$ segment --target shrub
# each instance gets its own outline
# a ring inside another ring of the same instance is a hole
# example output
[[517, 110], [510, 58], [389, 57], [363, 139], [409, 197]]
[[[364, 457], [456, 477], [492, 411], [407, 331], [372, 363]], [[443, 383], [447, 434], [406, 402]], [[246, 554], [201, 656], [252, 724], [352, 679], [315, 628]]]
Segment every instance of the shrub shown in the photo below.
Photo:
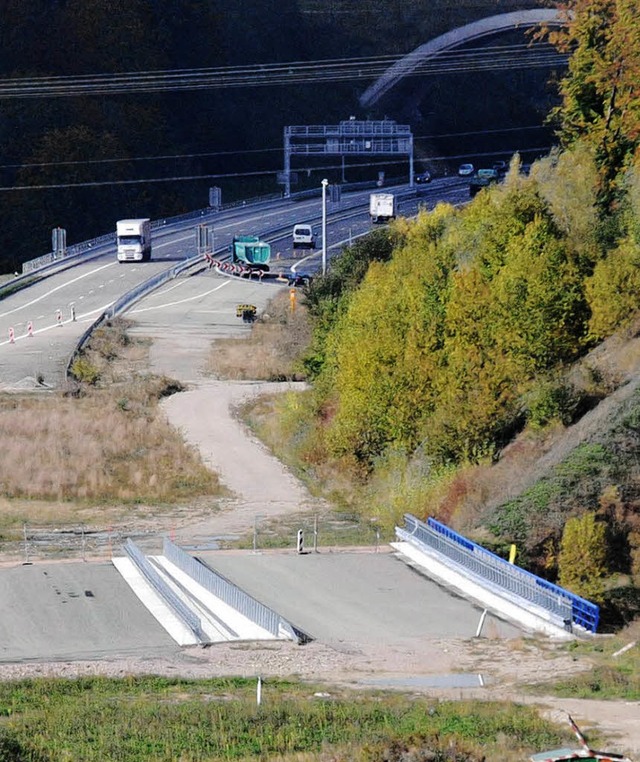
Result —
[[564, 528], [558, 561], [559, 579], [560, 584], [575, 593], [595, 602], [602, 602], [604, 594], [604, 579], [606, 572], [607, 547], [606, 542], [606, 525], [602, 522], [597, 522], [594, 512], [587, 512], [582, 516], [569, 519]]
[[97, 367], [85, 357], [82, 356], [75, 359], [71, 366], [71, 375], [79, 382], [91, 385], [95, 385], [100, 377], [100, 373]]

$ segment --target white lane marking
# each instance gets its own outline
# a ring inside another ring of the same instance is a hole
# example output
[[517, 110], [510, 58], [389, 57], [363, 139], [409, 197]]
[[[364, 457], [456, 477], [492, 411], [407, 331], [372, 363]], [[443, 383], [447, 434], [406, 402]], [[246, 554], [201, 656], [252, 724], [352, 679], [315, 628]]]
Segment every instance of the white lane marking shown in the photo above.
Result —
[[149, 311], [162, 309], [202, 298], [211, 294], [228, 285], [232, 282], [230, 280], [223, 283], [208, 291], [180, 300], [150, 307], [132, 310], [127, 314], [136, 314]]
[[[101, 307], [90, 311], [76, 317], [76, 322], [90, 322], [90, 319], [95, 319], [93, 316], [99, 315], [107, 309], [113, 302]], [[57, 322], [41, 328], [33, 330], [33, 335], [44, 333], [63, 325], [74, 322], [71, 317], [66, 320], [64, 320], [59, 323]], [[27, 333], [20, 336], [15, 336], [15, 342], [32, 337]], [[11, 343], [10, 340], [0, 341], [0, 346], [4, 346]]]
[[[354, 234], [342, 240], [327, 246], [327, 251], [349, 244], [358, 238], [366, 235], [372, 231], [365, 231], [358, 234]], [[314, 258], [322, 257], [322, 250], [320, 249], [296, 262], [291, 266], [290, 271], [295, 273], [298, 267], [307, 261]]]
[[113, 266], [114, 263], [108, 263], [64, 283], [54, 288], [42, 295], [30, 301], [4, 313], [0, 313], [0, 318], [4, 317], [26, 308], [46, 298], [52, 294], [77, 282], [102, 270]]

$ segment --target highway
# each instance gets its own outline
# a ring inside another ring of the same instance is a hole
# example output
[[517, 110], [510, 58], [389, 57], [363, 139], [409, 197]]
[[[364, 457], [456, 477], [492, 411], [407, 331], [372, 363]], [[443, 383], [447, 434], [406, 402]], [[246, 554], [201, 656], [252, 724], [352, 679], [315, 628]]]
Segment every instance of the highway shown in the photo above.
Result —
[[[293, 268], [300, 272], [319, 271], [321, 240], [315, 253], [293, 254], [289, 232], [296, 222], [312, 222], [320, 232], [321, 199], [315, 198], [303, 201], [282, 200], [239, 207], [154, 230], [152, 262], [118, 264], [113, 243], [92, 252], [89, 260], [72, 260], [69, 267], [5, 297], [0, 303], [0, 390], [61, 387], [64, 382], [66, 365], [80, 337], [105, 309], [125, 293], [177, 262], [196, 255], [196, 227], [203, 221], [213, 227], [216, 253], [225, 257], [233, 235], [250, 234], [263, 236], [272, 243], [272, 271], [285, 274]], [[194, 316], [204, 303], [210, 311], [218, 298], [224, 299], [220, 309], [228, 310], [224, 300], [237, 301], [236, 290], [226, 286], [215, 292], [211, 277], [196, 271], [193, 278], [186, 275], [133, 307], [138, 318], [159, 319], [158, 324], [188, 331], [193, 327]], [[343, 246], [371, 229], [367, 208], [370, 190], [344, 194], [338, 204], [327, 204], [327, 258], [339, 253]], [[420, 205], [431, 207], [440, 199], [459, 204], [466, 196], [465, 189], [456, 178], [442, 178], [427, 186], [420, 186], [417, 193], [399, 204], [399, 214], [415, 215]], [[266, 282], [255, 287], [259, 292], [250, 289], [248, 296], [261, 305], [267, 302], [274, 285]], [[174, 291], [173, 297], [163, 316], [162, 297]]]

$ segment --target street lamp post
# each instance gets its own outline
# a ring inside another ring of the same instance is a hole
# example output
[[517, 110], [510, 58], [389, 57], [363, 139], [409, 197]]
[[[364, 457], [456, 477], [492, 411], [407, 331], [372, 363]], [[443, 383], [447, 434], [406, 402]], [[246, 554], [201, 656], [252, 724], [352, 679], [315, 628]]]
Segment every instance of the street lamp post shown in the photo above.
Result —
[[322, 182], [322, 275], [326, 275], [326, 259], [327, 253], [326, 238], [327, 222], [326, 218], [327, 200], [326, 195], [328, 183], [328, 179], [323, 179]]

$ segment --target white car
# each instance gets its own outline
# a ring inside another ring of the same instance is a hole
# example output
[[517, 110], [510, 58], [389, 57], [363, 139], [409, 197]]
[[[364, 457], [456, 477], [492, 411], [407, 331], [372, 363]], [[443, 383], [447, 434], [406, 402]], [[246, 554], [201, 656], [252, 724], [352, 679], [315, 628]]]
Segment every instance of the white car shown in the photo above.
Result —
[[467, 177], [473, 175], [475, 170], [474, 165], [470, 163], [466, 163], [460, 165], [458, 169], [458, 175], [462, 177]]

